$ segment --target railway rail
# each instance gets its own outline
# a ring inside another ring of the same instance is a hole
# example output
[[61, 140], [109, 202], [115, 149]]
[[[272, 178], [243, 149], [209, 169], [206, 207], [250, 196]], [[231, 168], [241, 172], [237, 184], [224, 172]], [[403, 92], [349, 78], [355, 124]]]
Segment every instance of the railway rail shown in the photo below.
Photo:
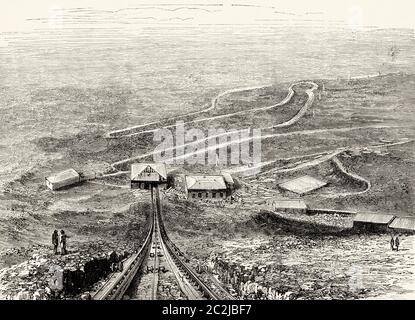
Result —
[[121, 300], [129, 286], [143, 264], [147, 256], [149, 247], [151, 243], [154, 227], [154, 216], [153, 212], [150, 218], [152, 222], [150, 226], [149, 230], [144, 242], [139, 251], [134, 254], [128, 259], [124, 262], [122, 271], [113, 275], [92, 297], [93, 300]]
[[151, 300], [157, 300], [157, 291], [159, 276], [159, 270], [160, 264], [159, 257], [160, 253], [159, 236], [159, 227], [158, 222], [156, 216], [156, 212], [155, 204], [153, 200], [154, 198], [153, 189], [151, 189], [152, 207], [153, 226], [152, 241], [150, 252], [150, 258], [154, 258], [151, 265], [152, 266], [153, 276], [151, 288]]
[[139, 251], [130, 257], [124, 264], [123, 271], [115, 274], [93, 295], [93, 300], [118, 300], [122, 299], [125, 293], [130, 286], [133, 280], [139, 273], [147, 260], [147, 266], [151, 266], [153, 271], [150, 293], [150, 299], [154, 300], [157, 299], [157, 289], [159, 280], [160, 258], [162, 256], [167, 264], [169, 271], [173, 273], [182, 292], [188, 299], [192, 300], [207, 299], [212, 300], [229, 299], [234, 299], [218, 281], [212, 281], [208, 284], [198, 275], [188, 263], [189, 261], [175, 244], [170, 240], [165, 229], [162, 217], [161, 210], [160, 192], [158, 186], [151, 189], [151, 199], [152, 203], [151, 222], [148, 233], [144, 242]]

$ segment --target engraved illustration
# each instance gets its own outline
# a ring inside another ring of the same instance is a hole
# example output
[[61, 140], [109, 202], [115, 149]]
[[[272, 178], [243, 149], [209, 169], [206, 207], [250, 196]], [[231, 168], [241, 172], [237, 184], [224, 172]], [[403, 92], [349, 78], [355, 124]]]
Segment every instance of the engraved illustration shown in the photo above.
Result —
[[399, 0], [383, 4], [369, 0], [353, 1], [190, 1], [29, 1], [1, 2], [0, 9], [0, 300], [286, 300], [415, 299], [415, 216], [414, 209], [415, 153], [415, 45], [412, 1]]

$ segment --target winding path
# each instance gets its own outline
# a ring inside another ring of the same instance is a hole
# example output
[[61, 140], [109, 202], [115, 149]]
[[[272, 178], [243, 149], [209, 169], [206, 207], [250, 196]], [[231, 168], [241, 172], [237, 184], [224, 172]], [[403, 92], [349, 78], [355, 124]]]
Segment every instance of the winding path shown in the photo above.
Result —
[[336, 156], [331, 159], [333, 163], [343, 174], [351, 179], [360, 183], [363, 183], [366, 187], [364, 190], [355, 192], [350, 192], [340, 193], [325, 195], [324, 196], [328, 198], [343, 197], [355, 195], [359, 195], [363, 194], [367, 192], [371, 189], [371, 182], [368, 180], [354, 173], [348, 171], [337, 157], [338, 156]]
[[[339, 148], [331, 151], [305, 155], [287, 158], [276, 159], [272, 161], [264, 162], [252, 167], [242, 166], [232, 169], [225, 171], [231, 173], [242, 173], [246, 171], [252, 170], [256, 170], [260, 169], [265, 166], [276, 162], [280, 160], [289, 160], [309, 157], [313, 156], [317, 156], [319, 157], [308, 161], [303, 162], [293, 167], [289, 168], [273, 168], [265, 171], [261, 171], [260, 175], [264, 174], [275, 173], [283, 173], [301, 170], [302, 169], [315, 166], [325, 162], [331, 160], [336, 157], [343, 152], [354, 148], [344, 147], [346, 148]], [[354, 130], [365, 128], [400, 128], [403, 126], [383, 126], [371, 125], [373, 126], [361, 127], [344, 128], [326, 129], [322, 129], [318, 132], [336, 131], [340, 131], [344, 132], [346, 128], [347, 129]], [[413, 142], [414, 140], [406, 138], [398, 142], [381, 144], [377, 145], [370, 146], [368, 147], [373, 149], [401, 145]], [[300, 131], [298, 132], [289, 132], [291, 133], [302, 134], [306, 131]], [[367, 146], [359, 148], [361, 149], [367, 148]], [[358, 178], [365, 179], [360, 177]]]
[[[198, 150], [194, 152], [185, 154], [181, 156], [165, 159], [166, 163], [173, 162], [174, 160], [183, 159], [202, 153], [227, 147], [232, 145], [241, 143], [260, 139], [261, 140], [278, 137], [286, 137], [298, 135], [308, 135], [320, 133], [333, 132], [346, 132], [356, 130], [371, 128], [377, 129], [386, 128], [400, 128], [405, 127], [400, 125], [370, 125], [366, 126], [363, 126], [340, 128], [320, 129], [304, 130], [281, 133], [270, 134], [262, 136], [256, 137], [252, 137], [242, 138], [235, 140], [226, 142]], [[154, 151], [145, 154], [126, 159], [113, 163], [112, 166], [116, 171], [116, 167], [123, 164], [129, 163], [149, 157], [160, 153], [160, 151]], [[184, 147], [200, 143], [211, 139], [215, 137], [225, 136], [231, 134], [231, 132], [225, 134], [209, 137], [182, 145], [179, 147]], [[174, 150], [178, 147], [173, 147], [167, 148], [162, 152]]]
[[[400, 128], [406, 126], [398, 125], [383, 125], [376, 124], [372, 125], [338, 128], [313, 129], [270, 134], [258, 137], [246, 137], [231, 141], [227, 141], [222, 143], [176, 157], [166, 159], [165, 163], [170, 163], [176, 160], [188, 158], [198, 154], [227, 147], [236, 144], [252, 141], [258, 139], [264, 140], [265, 139], [279, 137], [286, 137], [298, 135], [307, 135], [330, 132], [346, 132], [354, 130], [373, 128], [373, 129], [390, 128]], [[287, 96], [280, 102], [271, 106], [257, 108], [190, 121], [185, 123], [193, 123], [217, 119], [224, 118], [256, 111], [262, 111], [282, 106], [290, 102], [295, 93], [293, 86], [301, 84], [306, 84], [312, 86], [305, 91], [308, 97], [303, 107], [290, 119], [284, 122], [268, 127], [261, 129], [272, 129], [289, 127], [297, 123], [305, 114], [312, 105], [315, 98], [314, 91], [318, 89], [318, 85], [310, 81], [299, 81], [290, 85]], [[349, 148], [340, 148], [333, 151], [323, 152], [320, 157], [314, 159], [300, 164], [291, 168], [278, 168], [267, 170], [266, 172], [278, 173], [294, 171], [309, 167], [315, 166], [329, 160], [337, 159], [336, 156]], [[116, 172], [102, 177], [128, 173], [128, 171], [119, 171], [117, 167], [153, 156], [160, 153], [162, 151], [152, 151], [152, 152], [118, 161], [110, 165]], [[240, 132], [240, 130], [237, 130], [219, 134], [202, 139], [165, 149], [163, 152], [176, 150], [179, 147], [184, 148], [190, 146], [196, 146], [213, 138], [218, 138], [231, 135]], [[231, 93], [263, 88], [263, 86], [245, 88], [228, 90], [220, 94], [213, 99], [210, 107], [195, 113], [201, 113], [209, 111], [215, 108], [219, 98]], [[250, 167], [243, 166], [230, 170], [233, 173], [238, 173], [256, 170], [273, 163], [275, 161], [268, 161]], [[370, 181], [359, 176], [345, 171], [352, 179], [363, 181], [368, 187], [364, 190], [357, 194], [366, 193], [371, 187]], [[413, 140], [405, 140], [400, 142], [380, 145], [371, 147], [381, 147], [407, 143]], [[123, 135], [123, 137], [130, 136], [147, 132], [153, 132], [159, 129], [154, 129], [131, 134]], [[134, 127], [132, 129], [136, 129], [161, 122], [154, 122]], [[131, 128], [119, 130], [108, 133], [110, 135], [115, 132], [121, 133], [128, 132]], [[337, 196], [345, 196], [353, 194], [346, 193], [334, 195]], [[166, 126], [162, 128], [168, 128], [174, 126]]]
[[[314, 92], [319, 86], [313, 82], [305, 81], [302, 82], [295, 82], [289, 87], [287, 96], [282, 101], [275, 105], [263, 107], [222, 115], [191, 121], [186, 123], [193, 123], [210, 120], [213, 120], [256, 111], [262, 111], [282, 106], [290, 102], [295, 93], [293, 87], [299, 84], [307, 84], [312, 86], [312, 88], [306, 90], [306, 93], [309, 97], [304, 105], [298, 112], [298, 113], [288, 120], [279, 124], [261, 129], [270, 129], [281, 128], [291, 126], [298, 122], [312, 105], [314, 98]], [[166, 160], [166, 162], [187, 158], [203, 152], [204, 153], [208, 151], [220, 149], [234, 144], [251, 141], [259, 138], [257, 137], [247, 137], [232, 141], [219, 144], [177, 157], [174, 157]], [[212, 139], [231, 135], [240, 132], [240, 129], [228, 132], [219, 134], [187, 143], [183, 145], [171, 147], [163, 150], [163, 152], [175, 150], [179, 147], [183, 148], [187, 146], [196, 146], [201, 143]], [[133, 157], [116, 162], [110, 165], [116, 171], [118, 166], [161, 153], [161, 151], [155, 151], [142, 155]], [[261, 139], [279, 136], [280, 135], [290, 135], [296, 133], [284, 133], [280, 134], [276, 134], [258, 137]], [[127, 136], [137, 135], [146, 132], [153, 132], [160, 129], [154, 129], [132, 134], [128, 134]], [[174, 127], [175, 125], [163, 127], [164, 128]]]
[[[269, 85], [261, 86], [254, 86], [227, 90], [221, 93], [212, 99], [209, 107], [198, 111], [187, 113], [169, 118], [157, 121], [139, 125], [122, 129], [111, 131], [106, 134], [105, 138], [114, 138], [129, 137], [142, 134], [147, 133], [155, 132], [156, 130], [174, 127], [176, 125], [171, 125], [163, 126], [159, 128], [137, 131], [137, 129], [140, 129], [154, 125], [163, 123], [163, 121], [169, 121], [203, 113], [206, 113], [212, 110], [216, 109], [218, 101], [223, 96], [234, 93], [265, 88]], [[192, 121], [185, 122], [185, 124], [192, 123], [207, 121], [220, 118], [229, 117], [240, 113], [256, 111], [263, 109], [264, 108], [258, 108], [249, 110], [233, 113], [205, 118]], [[278, 106], [286, 100], [291, 94], [291, 97], [294, 93], [292, 89], [294, 84], [290, 86], [288, 95], [283, 101], [278, 104], [273, 106], [265, 107], [266, 108], [273, 108]], [[292, 98], [290, 97], [288, 101]]]
[[[305, 82], [301, 82], [307, 84], [313, 86], [305, 91], [308, 96], [308, 98], [305, 104], [295, 116], [289, 120], [277, 125], [271, 127], [268, 129], [273, 129], [287, 127], [293, 125], [300, 120], [312, 105], [314, 101], [315, 98], [314, 91], [318, 89], [318, 85], [316, 83], [307, 81]], [[286, 103], [291, 99], [294, 94], [294, 92], [292, 88], [294, 84], [289, 88], [289, 93], [290, 97]]]

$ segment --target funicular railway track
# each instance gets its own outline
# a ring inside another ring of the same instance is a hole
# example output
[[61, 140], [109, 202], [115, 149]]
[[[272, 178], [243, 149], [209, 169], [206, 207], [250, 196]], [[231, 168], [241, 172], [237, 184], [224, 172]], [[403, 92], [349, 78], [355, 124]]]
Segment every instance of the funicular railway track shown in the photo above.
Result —
[[114, 274], [92, 297], [93, 300], [121, 300], [124, 294], [129, 287], [134, 278], [142, 266], [148, 254], [148, 250], [151, 243], [153, 233], [154, 229], [154, 215], [152, 210], [150, 219], [151, 222], [148, 233], [143, 244], [138, 252], [134, 253], [131, 257], [124, 262], [123, 269], [120, 273]]
[[187, 260], [177, 246], [170, 240], [164, 227], [161, 211], [161, 205], [159, 188], [157, 186], [151, 189], [152, 212], [150, 217], [151, 221], [149, 231], [143, 244], [139, 251], [132, 256], [125, 262], [123, 271], [112, 276], [93, 296], [93, 300], [118, 300], [122, 299], [125, 293], [130, 286], [133, 280], [143, 268], [146, 261], [148, 266], [151, 266], [152, 276], [150, 292], [150, 299], [157, 300], [157, 289], [159, 280], [160, 260], [161, 255], [164, 259], [170, 272], [174, 274], [181, 291], [189, 300], [210, 299], [208, 300], [235, 299], [221, 285], [218, 281], [210, 281], [214, 284], [210, 286], [202, 280], [194, 270], [189, 265]]

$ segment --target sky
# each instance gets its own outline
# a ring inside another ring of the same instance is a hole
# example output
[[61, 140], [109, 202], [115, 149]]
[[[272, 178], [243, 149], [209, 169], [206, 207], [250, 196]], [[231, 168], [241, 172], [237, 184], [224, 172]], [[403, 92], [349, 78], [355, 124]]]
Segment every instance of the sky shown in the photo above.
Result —
[[[415, 24], [413, 16], [415, 9], [415, 1], [411, 0], [317, 0], [310, 1], [306, 0], [221, 0], [119, 0], [15, 0], [11, 1], [2, 1], [0, 5], [0, 32], [15, 32], [30, 29], [30, 24], [26, 19], [54, 17], [57, 10], [72, 8], [90, 8], [100, 10], [116, 10], [124, 8], [133, 8], [145, 6], [154, 6], [158, 4], [168, 4], [180, 6], [191, 6], [197, 4], [211, 5], [220, 4], [216, 7], [206, 6], [214, 12], [192, 10], [192, 19], [187, 19], [193, 23], [249, 23], [255, 21], [270, 22], [274, 19], [285, 17], [289, 19], [302, 18], [308, 21], [318, 19], [323, 22], [332, 21], [341, 21], [351, 28], [357, 28], [367, 26], [374, 26], [382, 28], [414, 28]], [[175, 8], [170, 6], [163, 6], [167, 8]]]

